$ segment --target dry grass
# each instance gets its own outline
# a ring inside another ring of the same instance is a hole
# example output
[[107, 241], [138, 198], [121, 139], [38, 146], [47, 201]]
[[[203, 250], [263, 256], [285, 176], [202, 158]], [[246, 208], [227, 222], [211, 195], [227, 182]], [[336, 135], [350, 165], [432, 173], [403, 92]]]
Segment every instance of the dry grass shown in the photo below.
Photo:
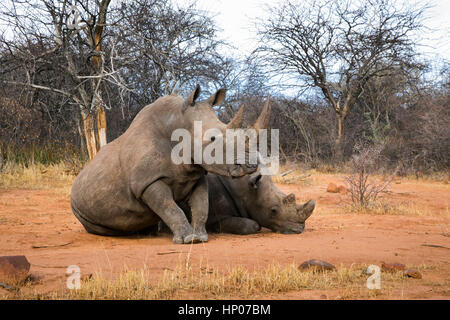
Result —
[[[370, 204], [369, 206], [365, 207], [359, 206], [361, 205], [350, 204], [343, 206], [339, 211], [339, 212], [375, 215], [392, 215], [413, 216], [428, 217], [435, 216], [431, 210], [422, 206], [418, 206], [418, 205], [412, 202], [392, 203], [386, 202], [386, 200], [381, 201], [381, 200]], [[448, 206], [447, 209], [440, 212], [440, 217], [450, 217], [450, 212]]]
[[64, 163], [45, 165], [38, 163], [26, 166], [21, 164], [16, 164], [11, 162], [7, 162], [3, 166], [0, 172], [0, 188], [34, 189], [69, 189], [73, 182], [75, 175], [72, 169], [68, 164]]
[[288, 166], [284, 166], [279, 170], [279, 174], [272, 176], [273, 183], [284, 184], [296, 184], [302, 186], [308, 186], [312, 185], [313, 181], [311, 178], [312, 172], [311, 170], [304, 170], [300, 168], [295, 168], [292, 165]]
[[[336, 298], [341, 299], [376, 298], [382, 295], [386, 297], [392, 297], [393, 290], [404, 289], [409, 280], [401, 272], [381, 274], [382, 284], [382, 290], [370, 290], [366, 288], [366, 281], [369, 276], [365, 272], [367, 266], [360, 265], [342, 266], [333, 271], [319, 272], [313, 270], [301, 271], [295, 263], [285, 266], [277, 264], [272, 264], [261, 270], [251, 271], [240, 265], [229, 268], [227, 272], [220, 272], [216, 269], [201, 267], [195, 270], [188, 265], [180, 265], [173, 271], [166, 271], [160, 281], [155, 281], [147, 269], [135, 270], [127, 270], [121, 273], [114, 279], [109, 279], [100, 273], [96, 274], [89, 279], [82, 280], [80, 289], [76, 290], [63, 289], [44, 295], [38, 293], [18, 294], [8, 298], [21, 299], [179, 299], [222, 299], [235, 298], [239, 299], [258, 298], [286, 293], [290, 291], [311, 290], [328, 290], [339, 293]], [[428, 266], [417, 266], [418, 270], [424, 270]]]

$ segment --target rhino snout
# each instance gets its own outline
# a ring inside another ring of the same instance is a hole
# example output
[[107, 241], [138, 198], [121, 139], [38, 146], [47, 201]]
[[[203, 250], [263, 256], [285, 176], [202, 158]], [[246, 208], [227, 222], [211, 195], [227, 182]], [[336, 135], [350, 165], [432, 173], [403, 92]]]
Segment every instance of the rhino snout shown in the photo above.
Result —
[[303, 232], [304, 230], [305, 225], [303, 222], [302, 224], [298, 224], [294, 227], [289, 227], [291, 228], [281, 230], [280, 233], [285, 234], [299, 234]]

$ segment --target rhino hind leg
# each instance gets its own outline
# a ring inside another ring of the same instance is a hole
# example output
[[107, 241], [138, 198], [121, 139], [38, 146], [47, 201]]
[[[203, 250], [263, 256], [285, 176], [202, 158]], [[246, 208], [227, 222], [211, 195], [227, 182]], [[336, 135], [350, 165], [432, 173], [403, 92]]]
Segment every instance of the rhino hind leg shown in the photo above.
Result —
[[215, 232], [224, 233], [228, 233], [244, 235], [257, 233], [262, 227], [255, 221], [251, 219], [240, 217], [229, 217], [224, 219], [223, 219], [208, 227], [211, 231]]
[[105, 236], [126, 236], [131, 234], [131, 233], [123, 231], [113, 229], [99, 225], [93, 223], [84, 218], [80, 213], [76, 207], [72, 205], [72, 210], [74, 214], [81, 223], [87, 232], [93, 234]]

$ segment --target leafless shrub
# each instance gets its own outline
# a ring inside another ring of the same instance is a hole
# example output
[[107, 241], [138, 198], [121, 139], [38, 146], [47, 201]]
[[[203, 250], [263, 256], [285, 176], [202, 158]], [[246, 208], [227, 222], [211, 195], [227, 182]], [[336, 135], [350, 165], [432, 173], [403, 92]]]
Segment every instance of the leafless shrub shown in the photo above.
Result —
[[346, 177], [346, 182], [348, 186], [348, 193], [353, 204], [363, 208], [367, 208], [376, 201], [380, 194], [388, 192], [388, 189], [396, 173], [392, 174], [386, 181], [379, 183], [375, 182], [371, 177], [377, 167], [377, 163], [380, 158], [383, 147], [382, 145], [376, 145], [365, 147], [359, 145], [355, 148], [358, 152], [351, 157], [351, 165], [354, 172]]

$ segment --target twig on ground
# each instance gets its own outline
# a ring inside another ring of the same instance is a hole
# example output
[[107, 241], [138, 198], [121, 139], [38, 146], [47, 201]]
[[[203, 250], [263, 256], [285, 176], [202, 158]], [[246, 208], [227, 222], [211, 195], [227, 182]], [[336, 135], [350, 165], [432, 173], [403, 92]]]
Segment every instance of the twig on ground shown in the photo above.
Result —
[[68, 242], [66, 243], [60, 244], [50, 245], [52, 244], [48, 245], [32, 245], [32, 248], [40, 248], [57, 247], [65, 246], [71, 244], [72, 244], [72, 242]]
[[441, 246], [443, 245], [428, 244], [421, 244], [421, 246], [433, 247], [438, 248], [442, 248], [450, 250], [450, 248], [449, 247]]

